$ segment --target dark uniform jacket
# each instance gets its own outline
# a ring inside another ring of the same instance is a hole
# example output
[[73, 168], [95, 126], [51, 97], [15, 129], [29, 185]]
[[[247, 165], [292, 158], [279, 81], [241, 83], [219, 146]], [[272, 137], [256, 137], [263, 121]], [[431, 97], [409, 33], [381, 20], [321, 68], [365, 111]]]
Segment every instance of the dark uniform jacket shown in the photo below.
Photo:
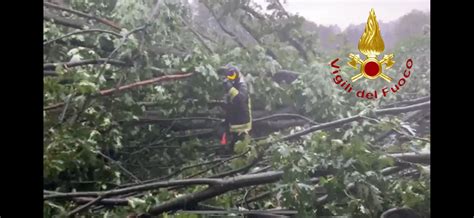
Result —
[[252, 125], [251, 104], [250, 100], [249, 93], [247, 85], [245, 81], [241, 76], [235, 81], [233, 83], [233, 87], [229, 90], [226, 108], [227, 115], [226, 119], [230, 126], [230, 132], [238, 132], [238, 133], [251, 131]]

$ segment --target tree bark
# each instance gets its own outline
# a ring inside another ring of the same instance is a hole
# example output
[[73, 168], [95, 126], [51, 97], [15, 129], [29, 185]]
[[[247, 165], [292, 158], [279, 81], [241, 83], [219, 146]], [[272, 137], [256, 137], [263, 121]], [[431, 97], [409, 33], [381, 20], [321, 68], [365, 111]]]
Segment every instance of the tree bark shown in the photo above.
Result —
[[264, 184], [275, 182], [281, 179], [283, 175], [283, 171], [274, 171], [272, 172], [268, 172], [257, 174], [245, 175], [233, 178], [223, 179], [216, 185], [212, 185], [207, 189], [203, 191], [196, 193], [189, 194], [179, 198], [174, 199], [157, 206], [151, 208], [148, 212], [153, 215], [157, 215], [164, 212], [176, 210], [186, 208], [189, 206], [193, 206], [200, 202], [222, 194], [226, 192], [248, 186]]
[[48, 21], [52, 21], [56, 24], [57, 24], [73, 28], [78, 29], [84, 29], [85, 23], [81, 21], [73, 20], [65, 18], [62, 17], [54, 14], [46, 10], [44, 12], [43, 19]]
[[56, 66], [61, 65], [62, 65], [67, 68], [80, 66], [94, 64], [102, 64], [106, 62], [109, 64], [119, 66], [130, 66], [130, 65], [122, 61], [118, 60], [108, 60], [105, 58], [101, 58], [99, 59], [89, 59], [73, 62], [53, 63], [47, 63], [43, 65], [43, 69], [46, 70], [54, 70]]
[[44, 5], [48, 7], [52, 8], [69, 12], [77, 15], [83, 17], [96, 20], [97, 21], [115, 29], [116, 31], [120, 31], [122, 29], [118, 25], [111, 21], [101, 18], [96, 17], [85, 13], [80, 11], [78, 11], [71, 9], [62, 7], [62, 6], [46, 2], [44, 2]]

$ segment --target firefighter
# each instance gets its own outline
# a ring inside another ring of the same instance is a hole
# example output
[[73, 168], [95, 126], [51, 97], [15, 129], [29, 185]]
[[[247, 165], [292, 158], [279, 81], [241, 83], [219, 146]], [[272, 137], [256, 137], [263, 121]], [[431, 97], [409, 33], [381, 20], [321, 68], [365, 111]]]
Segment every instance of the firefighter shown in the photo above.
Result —
[[234, 153], [234, 146], [237, 141], [245, 139], [249, 134], [249, 132], [252, 128], [251, 102], [249, 95], [248, 87], [242, 74], [237, 67], [229, 64], [219, 69], [219, 73], [224, 75], [223, 83], [225, 96], [224, 97], [224, 106], [223, 106], [226, 116], [223, 125], [225, 131], [221, 136], [221, 144], [227, 146], [220, 152], [226, 155], [230, 155]]

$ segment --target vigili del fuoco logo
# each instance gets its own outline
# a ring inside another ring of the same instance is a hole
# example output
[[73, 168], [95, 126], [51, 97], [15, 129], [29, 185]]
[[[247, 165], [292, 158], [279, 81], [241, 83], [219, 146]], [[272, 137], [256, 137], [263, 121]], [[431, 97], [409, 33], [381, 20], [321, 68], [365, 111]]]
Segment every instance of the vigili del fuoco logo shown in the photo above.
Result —
[[352, 94], [353, 88], [351, 82], [355, 82], [362, 78], [371, 79], [369, 80], [381, 79], [385, 80], [389, 85], [382, 88], [379, 93], [376, 89], [372, 92], [361, 89], [355, 92], [357, 97], [361, 98], [374, 99], [387, 96], [390, 93], [396, 93], [406, 82], [406, 81], [410, 76], [413, 63], [412, 59], [408, 59], [405, 64], [405, 69], [401, 78], [395, 82], [391, 77], [383, 72], [383, 68], [385, 65], [385, 69], [390, 69], [395, 63], [393, 54], [387, 54], [379, 61], [378, 56], [385, 50], [384, 42], [380, 32], [379, 26], [376, 18], [374, 9], [371, 9], [365, 28], [364, 32], [359, 41], [358, 46], [358, 50], [367, 58], [363, 59], [357, 54], [349, 54], [349, 62], [346, 64], [359, 71], [359, 72], [350, 78], [350, 82], [342, 78], [340, 66], [336, 65], [340, 58], [337, 58], [330, 63], [330, 66], [335, 69], [332, 73], [334, 76], [333, 81], [347, 92]]

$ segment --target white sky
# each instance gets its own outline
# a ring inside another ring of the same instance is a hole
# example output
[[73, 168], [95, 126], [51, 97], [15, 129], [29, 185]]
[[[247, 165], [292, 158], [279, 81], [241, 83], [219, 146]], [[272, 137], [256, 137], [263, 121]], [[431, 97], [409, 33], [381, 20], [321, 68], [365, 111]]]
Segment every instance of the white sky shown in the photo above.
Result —
[[[298, 14], [317, 24], [329, 25], [336, 24], [343, 30], [350, 24], [358, 24], [366, 22], [371, 8], [374, 8], [378, 21], [389, 22], [395, 20], [415, 9], [427, 12], [430, 12], [430, 0], [287, 0], [287, 3], [283, 6], [291, 13]], [[255, 0], [256, 3], [266, 7], [266, 3], [265, 0]], [[283, 0], [279, 1], [283, 3]]]

